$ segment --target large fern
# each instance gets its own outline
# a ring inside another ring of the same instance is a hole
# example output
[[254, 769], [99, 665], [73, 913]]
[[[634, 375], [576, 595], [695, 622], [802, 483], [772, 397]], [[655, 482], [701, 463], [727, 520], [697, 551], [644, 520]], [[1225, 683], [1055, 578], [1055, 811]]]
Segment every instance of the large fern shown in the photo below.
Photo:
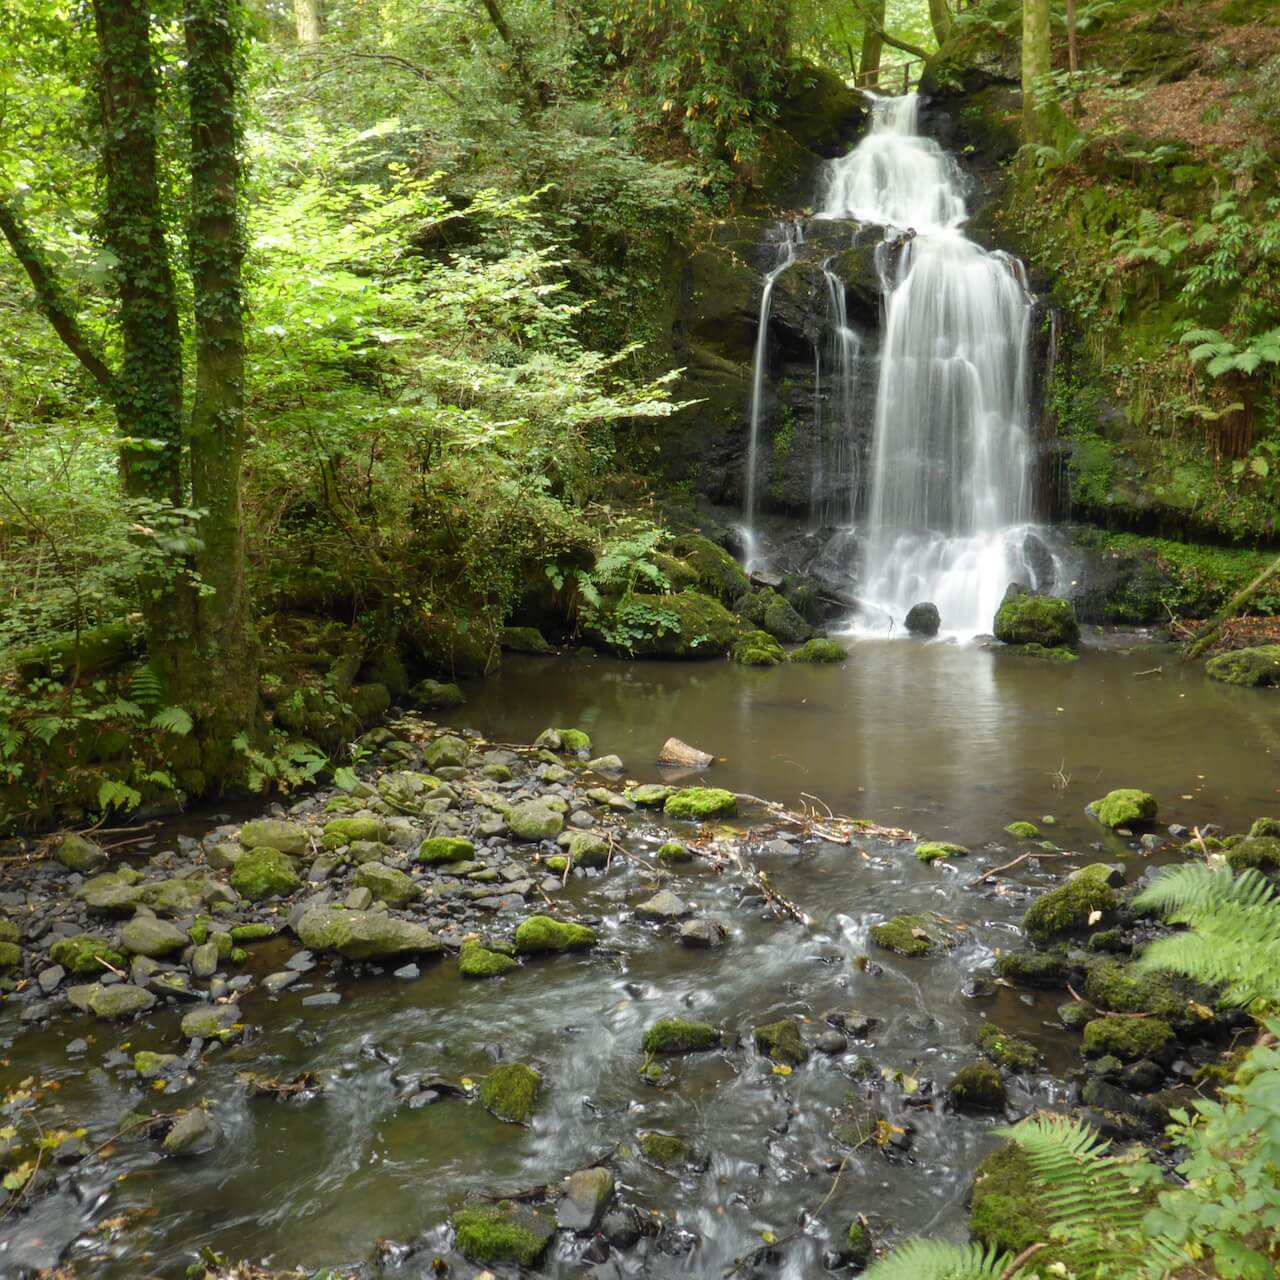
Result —
[[895, 1248], [888, 1256], [873, 1263], [865, 1273], [866, 1280], [998, 1280], [1001, 1276], [1009, 1280], [1026, 1274], [1021, 1268], [1013, 1273], [1008, 1271], [1011, 1261], [1010, 1256], [995, 1249], [987, 1250], [976, 1244], [963, 1245], [915, 1238], [906, 1240]]
[[1205, 983], [1224, 987], [1224, 1002], [1245, 1006], [1258, 997], [1280, 998], [1280, 896], [1261, 874], [1250, 868], [1236, 876], [1227, 866], [1211, 869], [1196, 863], [1168, 869], [1134, 900], [1135, 908], [1156, 910], [1172, 923], [1188, 925], [1190, 931], [1175, 933], [1152, 943], [1136, 962], [1143, 971], [1164, 970], [1180, 973]]

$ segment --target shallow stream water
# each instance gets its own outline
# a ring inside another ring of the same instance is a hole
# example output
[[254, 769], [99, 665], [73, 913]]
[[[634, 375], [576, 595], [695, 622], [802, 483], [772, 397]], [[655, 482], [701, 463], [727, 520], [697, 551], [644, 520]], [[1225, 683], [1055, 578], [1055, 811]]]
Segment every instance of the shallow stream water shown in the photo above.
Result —
[[[146, 1139], [122, 1139], [112, 1160], [85, 1163], [73, 1186], [0, 1223], [0, 1276], [53, 1262], [72, 1239], [81, 1277], [180, 1276], [200, 1246], [280, 1266], [369, 1265], [371, 1275], [426, 1276], [441, 1255], [465, 1278], [483, 1270], [450, 1253], [444, 1221], [468, 1190], [515, 1191], [548, 1183], [616, 1151], [620, 1195], [641, 1208], [658, 1235], [592, 1265], [566, 1237], [541, 1268], [549, 1277], [721, 1276], [764, 1238], [804, 1229], [756, 1273], [792, 1280], [814, 1275], [854, 1214], [866, 1213], [880, 1239], [897, 1232], [963, 1235], [965, 1193], [995, 1120], [945, 1115], [929, 1090], [975, 1056], [971, 1038], [984, 1017], [1036, 1042], [1046, 1067], [1013, 1092], [1015, 1109], [1063, 1101], [1076, 1047], [1052, 1016], [1060, 996], [1001, 988], [974, 996], [972, 981], [999, 949], [1016, 946], [1028, 893], [1075, 860], [1021, 868], [1015, 886], [966, 888], [980, 864], [1003, 859], [995, 849], [953, 865], [921, 865], [909, 844], [868, 838], [849, 848], [814, 842], [754, 851], [755, 860], [811, 922], [777, 920], [733, 878], [701, 865], [671, 880], [683, 898], [726, 923], [731, 939], [715, 951], [687, 950], [665, 929], [637, 922], [627, 908], [652, 891], [658, 833], [637, 815], [625, 840], [635, 859], [569, 881], [569, 896], [602, 923], [600, 952], [536, 960], [496, 982], [462, 983], [454, 959], [424, 962], [419, 979], [335, 977], [322, 962], [276, 999], [257, 991], [240, 1000], [248, 1040], [215, 1053], [156, 1109], [210, 1102], [225, 1136], [215, 1153], [196, 1160], [164, 1159]], [[1134, 877], [1152, 856], [1086, 819], [1082, 805], [1118, 785], [1154, 790], [1165, 820], [1239, 827], [1277, 806], [1279, 732], [1271, 694], [1214, 685], [1164, 652], [1090, 652], [1062, 667], [965, 646], [862, 642], [844, 666], [749, 671], [726, 664], [638, 664], [597, 658], [511, 659], [450, 719], [505, 741], [528, 741], [549, 723], [587, 728], [598, 751], [616, 751], [644, 781], [660, 742], [674, 734], [725, 757], [710, 774], [716, 784], [796, 804], [808, 793], [838, 811], [981, 847], [1014, 818], [1058, 818], [1049, 835], [1087, 860], [1123, 858]], [[27, 1031], [11, 1006], [0, 1012], [0, 1087], [53, 1082], [67, 1125], [85, 1125], [96, 1146], [147, 1093], [129, 1065], [137, 1049], [182, 1050], [174, 1011], [120, 1027], [73, 1016]], [[540, 1108], [530, 1129], [505, 1124], [460, 1098], [411, 1107], [402, 1078], [419, 1074], [479, 1078], [499, 1059], [528, 1061], [544, 1074]], [[780, 1076], [751, 1047], [751, 1028], [787, 1015], [822, 1023], [827, 1010], [859, 1011], [876, 1022], [845, 1049]], [[727, 1028], [729, 1049], [673, 1061], [669, 1084], [654, 1088], [638, 1076], [644, 1028], [663, 1015], [693, 1016]], [[941, 958], [908, 961], [879, 951], [863, 971], [867, 926], [888, 915], [933, 909], [954, 922], [961, 943]], [[849, 1095], [871, 1100], [910, 1136], [908, 1149], [842, 1148], [831, 1132]], [[634, 1155], [637, 1133], [650, 1128], [684, 1136], [701, 1156], [700, 1168], [664, 1173]], [[248, 1070], [283, 1077], [318, 1071], [325, 1089], [305, 1103], [252, 1098], [237, 1075]], [[253, 973], [277, 970], [295, 947], [284, 938], [254, 949]], [[302, 998], [332, 988], [345, 996], [336, 1006], [304, 1007]], [[372, 1262], [377, 1238], [416, 1246]], [[137, 1212], [127, 1227], [102, 1226]]]

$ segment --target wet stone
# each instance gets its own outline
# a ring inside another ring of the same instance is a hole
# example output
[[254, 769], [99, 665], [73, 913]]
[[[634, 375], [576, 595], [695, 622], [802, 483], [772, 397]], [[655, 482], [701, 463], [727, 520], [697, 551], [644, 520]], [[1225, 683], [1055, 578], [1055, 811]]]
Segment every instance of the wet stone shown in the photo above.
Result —
[[304, 997], [301, 1002], [304, 1007], [323, 1007], [336, 1005], [342, 1002], [342, 995], [338, 992], [323, 992], [310, 995]]
[[636, 906], [635, 913], [639, 918], [654, 920], [675, 920], [692, 914], [693, 909], [670, 890], [661, 890], [651, 898]]
[[679, 939], [684, 946], [695, 948], [707, 948], [719, 946], [724, 942], [727, 932], [725, 928], [719, 921], [711, 919], [693, 919], [685, 922], [680, 928]]
[[815, 1042], [816, 1047], [820, 1052], [830, 1055], [844, 1053], [849, 1043], [844, 1035], [834, 1029], [825, 1031], [819, 1034]]
[[406, 981], [417, 979], [421, 974], [420, 968], [415, 964], [409, 963], [393, 971], [393, 976], [398, 979]]
[[557, 1223], [560, 1228], [586, 1234], [594, 1232], [599, 1225], [613, 1196], [615, 1183], [613, 1174], [607, 1168], [597, 1167], [575, 1172], [569, 1176], [564, 1194], [557, 1206]]
[[40, 971], [36, 979], [42, 992], [49, 994], [55, 990], [66, 975], [65, 969], [60, 965], [55, 965]]
[[218, 1128], [206, 1111], [200, 1108], [195, 1108], [182, 1115], [166, 1136], [162, 1145], [166, 1154], [193, 1156], [210, 1152], [218, 1142], [219, 1134]]
[[269, 994], [276, 995], [300, 979], [301, 974], [295, 971], [280, 971], [268, 975], [263, 981], [263, 987]]

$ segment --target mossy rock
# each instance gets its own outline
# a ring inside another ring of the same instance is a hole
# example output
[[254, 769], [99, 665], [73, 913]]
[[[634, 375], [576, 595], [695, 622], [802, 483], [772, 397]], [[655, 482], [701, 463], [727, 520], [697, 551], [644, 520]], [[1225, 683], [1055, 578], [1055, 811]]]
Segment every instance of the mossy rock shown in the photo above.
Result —
[[700, 534], [687, 534], [674, 539], [671, 550], [695, 573], [697, 584], [702, 591], [720, 601], [732, 603], [751, 591], [750, 579], [730, 554]]
[[585, 950], [595, 946], [598, 940], [595, 930], [583, 925], [560, 921], [541, 915], [535, 915], [522, 922], [516, 929], [515, 938], [516, 951], [521, 954], [558, 953]]
[[775, 638], [763, 630], [754, 630], [746, 633], [734, 643], [730, 656], [735, 663], [747, 666], [766, 667], [779, 665], [787, 659], [785, 651]]
[[922, 842], [915, 847], [915, 854], [918, 859], [925, 862], [930, 862], [968, 856], [971, 852], [966, 846], [947, 842]]
[[1064, 986], [1070, 973], [1070, 967], [1063, 955], [1036, 951], [1019, 951], [1002, 954], [996, 961], [995, 972], [998, 977], [1031, 986], [1051, 988]]
[[645, 1033], [641, 1046], [646, 1054], [674, 1055], [708, 1051], [719, 1046], [722, 1039], [722, 1032], [706, 1023], [673, 1018], [658, 1020]]
[[371, 861], [360, 864], [353, 877], [353, 886], [368, 889], [375, 900], [394, 906], [402, 906], [421, 896], [421, 888], [412, 878], [401, 871], [378, 861]]
[[946, 1087], [947, 1097], [956, 1109], [996, 1112], [1002, 1111], [1006, 1101], [1006, 1090], [998, 1069], [989, 1062], [979, 1061], [964, 1066], [952, 1078]]
[[310, 843], [308, 830], [299, 824], [277, 819], [259, 819], [244, 823], [239, 834], [239, 842], [245, 850], [267, 847], [296, 857], [306, 852]]
[[555, 1234], [555, 1222], [551, 1216], [533, 1207], [502, 1200], [497, 1204], [459, 1210], [451, 1218], [457, 1248], [468, 1258], [479, 1264], [510, 1263], [525, 1267], [533, 1267], [543, 1255]]
[[932, 914], [913, 914], [893, 917], [886, 921], [871, 926], [869, 933], [872, 943], [904, 957], [923, 957], [934, 953], [941, 948], [951, 945], [951, 940]]
[[799, 1021], [792, 1019], [784, 1019], [776, 1022], [756, 1027], [753, 1036], [757, 1051], [765, 1055], [775, 1062], [789, 1066], [799, 1066], [808, 1059], [810, 1052], [802, 1037]]
[[390, 835], [390, 830], [382, 819], [374, 817], [345, 817], [332, 820], [324, 828], [322, 839], [322, 848], [331, 851], [361, 841], [385, 843]]
[[1105, 961], [1092, 966], [1086, 976], [1084, 995], [1099, 1009], [1112, 1012], [1139, 1013], [1154, 1015], [1175, 1025], [1190, 1025], [1194, 1017], [1187, 1000], [1162, 975], [1138, 973], [1133, 966], [1113, 961]]
[[232, 886], [241, 896], [254, 902], [273, 896], [287, 895], [299, 889], [302, 883], [291, 858], [277, 849], [264, 846], [248, 850], [232, 868], [229, 879]]
[[659, 862], [665, 865], [681, 864], [693, 861], [694, 855], [685, 845], [675, 841], [666, 841], [658, 850], [656, 855]]
[[1225, 859], [1229, 866], [1237, 872], [1250, 868], [1266, 871], [1280, 870], [1280, 839], [1272, 836], [1255, 836], [1251, 835], [1231, 846], [1225, 853]]
[[465, 701], [465, 697], [459, 686], [452, 682], [442, 682], [431, 679], [426, 679], [419, 682], [410, 689], [409, 696], [416, 705], [426, 709], [443, 709], [461, 706]]
[[541, 1075], [526, 1064], [517, 1062], [499, 1066], [487, 1076], [481, 1085], [478, 1094], [481, 1105], [496, 1117], [510, 1123], [527, 1124], [533, 1115], [541, 1085]]
[[518, 962], [511, 957], [495, 951], [488, 950], [475, 941], [468, 941], [462, 946], [459, 957], [459, 970], [462, 977], [469, 979], [485, 979], [501, 976], [518, 967]]
[[1005, 825], [1004, 832], [1018, 839], [1033, 840], [1041, 838], [1041, 831], [1035, 824], [1024, 820], [1018, 820]]
[[1111, 829], [1124, 828], [1152, 823], [1158, 814], [1158, 801], [1149, 793], [1137, 789], [1123, 788], [1110, 791], [1105, 797], [1092, 803], [1088, 808], [1101, 823]]
[[1206, 662], [1205, 671], [1210, 678], [1227, 684], [1245, 687], [1259, 687], [1280, 685], [1280, 645], [1267, 645], [1253, 648], [1239, 649], [1215, 656]]
[[1080, 633], [1074, 605], [1068, 600], [1047, 596], [1024, 594], [1008, 594], [993, 619], [993, 632], [997, 640], [1010, 645], [1039, 645], [1047, 649], [1061, 646], [1072, 647], [1079, 642]]
[[305, 947], [318, 951], [335, 951], [351, 959], [378, 959], [414, 954], [432, 954], [442, 951], [442, 944], [426, 927], [392, 915], [385, 910], [373, 911], [352, 910], [330, 905], [312, 907], [306, 911], [296, 925], [296, 932]]
[[1033, 1044], [1012, 1035], [993, 1024], [987, 1023], [978, 1029], [975, 1039], [978, 1048], [995, 1064], [1013, 1071], [1025, 1071], [1033, 1069], [1040, 1060], [1040, 1053]]
[[417, 853], [417, 861], [431, 865], [439, 865], [467, 861], [474, 857], [475, 847], [471, 840], [463, 837], [445, 836], [437, 836], [426, 839], [420, 843]]
[[1060, 886], [1044, 894], [1033, 902], [1024, 915], [1023, 928], [1033, 939], [1043, 942], [1062, 932], [1079, 931], [1089, 928], [1089, 921], [1095, 911], [1105, 914], [1114, 910], [1117, 903], [1115, 892], [1107, 882], [1113, 872], [1102, 863], [1082, 868]]
[[807, 641], [789, 653], [788, 660], [793, 663], [828, 664], [843, 662], [849, 657], [849, 650], [835, 641], [827, 638], [815, 638]]
[[[1034, 1244], [1051, 1241], [1053, 1221], [1044, 1203], [1041, 1186], [1023, 1149], [1011, 1141], [987, 1156], [977, 1167], [971, 1200], [970, 1233], [975, 1242], [1014, 1256]], [[1044, 1258], [1046, 1267], [1062, 1260], [1061, 1247], [1053, 1245], [1037, 1254], [1037, 1259]]]
[[577, 831], [569, 836], [568, 853], [574, 864], [589, 868], [602, 868], [610, 861], [611, 847], [608, 841], [593, 832]]
[[796, 643], [808, 640], [813, 635], [813, 629], [782, 595], [770, 587], [761, 587], [743, 597], [735, 606], [735, 613], [759, 630], [784, 643]]
[[585, 758], [591, 751], [591, 738], [585, 731], [573, 728], [549, 728], [540, 733], [533, 743], [535, 748], [559, 752]]
[[465, 765], [470, 755], [471, 749], [465, 740], [453, 734], [445, 734], [436, 738], [428, 745], [423, 754], [424, 762], [431, 771], [440, 768], [461, 767]]
[[1053, 663], [1066, 664], [1078, 662], [1080, 657], [1074, 650], [1064, 645], [1054, 646], [1046, 646], [1035, 643], [1026, 644], [1007, 644], [1002, 648], [1001, 653]]
[[845, 1253], [849, 1264], [856, 1269], [863, 1269], [871, 1258], [874, 1246], [870, 1230], [862, 1220], [854, 1219], [848, 1226], [845, 1237]]
[[643, 1158], [664, 1169], [669, 1169], [684, 1166], [689, 1162], [692, 1153], [690, 1145], [683, 1139], [673, 1135], [650, 1131], [644, 1131], [638, 1137], [638, 1145]]
[[261, 922], [254, 922], [241, 925], [233, 926], [229, 932], [233, 943], [240, 944], [247, 942], [260, 941], [275, 936], [279, 931], [278, 925]]
[[737, 801], [734, 793], [718, 788], [684, 788], [667, 797], [663, 806], [664, 813], [669, 817], [702, 820], [718, 816], [727, 816], [736, 813]]
[[0, 943], [0, 970], [8, 970], [18, 967], [22, 961], [22, 950], [16, 943], [5, 941]]
[[504, 627], [500, 634], [500, 643], [502, 648], [511, 652], [553, 657], [557, 651], [535, 627], [509, 627]]
[[1124, 1061], [1156, 1057], [1173, 1042], [1175, 1035], [1168, 1023], [1158, 1018], [1147, 1018], [1115, 1016], [1093, 1019], [1084, 1026], [1084, 1052], [1092, 1056], [1112, 1055]]
[[554, 838], [564, 827], [564, 816], [545, 799], [530, 799], [519, 803], [506, 810], [504, 816], [511, 834], [517, 839], [527, 841], [537, 841]]
[[675, 794], [675, 788], [660, 784], [643, 784], [630, 789], [625, 794], [625, 798], [643, 808], [660, 808], [664, 806], [669, 797]]
[[108, 864], [109, 858], [106, 852], [98, 845], [74, 833], [67, 833], [61, 837], [54, 849], [54, 855], [58, 862], [71, 871], [86, 874]]
[[90, 934], [81, 934], [71, 937], [61, 938], [52, 945], [49, 952], [50, 958], [55, 964], [60, 964], [72, 975], [101, 974], [109, 965], [119, 969], [125, 966], [125, 958], [103, 938]]
[[76, 668], [82, 676], [101, 670], [110, 670], [121, 665], [143, 639], [142, 633], [132, 622], [112, 623], [82, 631], [75, 637], [50, 642], [19, 651], [11, 655], [11, 667], [24, 679], [32, 679], [42, 674], [58, 675]]

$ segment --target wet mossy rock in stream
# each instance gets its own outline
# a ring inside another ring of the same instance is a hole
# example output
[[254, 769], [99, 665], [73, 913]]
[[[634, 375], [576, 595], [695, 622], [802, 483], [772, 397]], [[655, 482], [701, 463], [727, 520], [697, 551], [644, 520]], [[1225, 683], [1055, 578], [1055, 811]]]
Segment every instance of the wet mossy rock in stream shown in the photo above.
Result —
[[695, 585], [704, 593], [730, 606], [752, 591], [751, 582], [747, 574], [728, 552], [700, 534], [684, 534], [673, 540], [670, 550], [693, 572]]
[[362, 863], [356, 870], [352, 879], [353, 887], [368, 889], [374, 901], [386, 903], [391, 906], [402, 906], [419, 897], [422, 891], [420, 887], [410, 876], [395, 868], [376, 860]]
[[541, 1075], [526, 1064], [517, 1062], [499, 1066], [485, 1078], [479, 1089], [478, 1095], [481, 1105], [496, 1117], [509, 1123], [526, 1124], [532, 1119], [541, 1085]]
[[432, 679], [423, 679], [409, 689], [409, 697], [415, 705], [424, 709], [447, 709], [464, 705], [465, 697], [460, 687], [454, 682], [442, 682]]
[[837, 642], [828, 638], [817, 637], [809, 640], [788, 653], [788, 661], [795, 663], [820, 664], [832, 664], [845, 661], [849, 656], [849, 651]]
[[802, 1065], [808, 1058], [810, 1052], [803, 1039], [799, 1022], [794, 1019], [784, 1019], [754, 1028], [753, 1036], [756, 1049], [776, 1063], [793, 1067]]
[[1031, 1043], [1010, 1034], [994, 1024], [987, 1023], [980, 1027], [975, 1036], [975, 1044], [995, 1065], [1016, 1072], [1033, 1070], [1040, 1059], [1040, 1053]]
[[1064, 954], [1056, 952], [1018, 951], [1001, 954], [996, 960], [995, 972], [998, 977], [1030, 986], [1053, 988], [1063, 987], [1070, 973], [1070, 966]]
[[270, 848], [292, 856], [302, 855], [308, 850], [310, 843], [308, 830], [297, 823], [271, 818], [254, 820], [244, 824], [239, 833], [239, 842], [244, 849]]
[[669, 1169], [681, 1167], [689, 1163], [692, 1155], [690, 1144], [678, 1136], [652, 1131], [644, 1131], [638, 1135], [638, 1145], [642, 1156], [651, 1163], [663, 1169]]
[[61, 837], [54, 849], [54, 857], [68, 870], [85, 874], [98, 870], [109, 862], [108, 855], [98, 845], [74, 833], [67, 833]]
[[439, 953], [443, 948], [441, 943], [426, 927], [392, 915], [386, 911], [366, 911], [346, 909], [335, 906], [316, 906], [307, 910], [299, 920], [295, 930], [303, 945], [314, 951], [335, 951], [350, 959], [374, 959]]
[[1235, 650], [1212, 657], [1205, 664], [1205, 673], [1213, 679], [1227, 684], [1245, 687], [1268, 687], [1280, 685], [1280, 645], [1266, 645]]
[[[971, 1237], [980, 1244], [1016, 1256], [1032, 1245], [1052, 1242], [1052, 1219], [1043, 1200], [1042, 1186], [1022, 1148], [1011, 1141], [985, 1157], [976, 1169], [972, 1194], [969, 1227]], [[1050, 1243], [1048, 1248], [1039, 1251], [1036, 1256], [1044, 1259], [1046, 1268], [1062, 1261], [1061, 1247]]]
[[521, 954], [559, 953], [586, 950], [596, 946], [598, 939], [595, 930], [583, 925], [561, 921], [542, 915], [535, 915], [524, 921], [517, 928], [515, 934], [515, 949]]
[[1105, 826], [1114, 829], [1150, 824], [1156, 819], [1158, 812], [1158, 801], [1149, 793], [1137, 789], [1123, 788], [1111, 790], [1103, 799], [1092, 802], [1086, 809]]
[[784, 643], [798, 643], [809, 639], [813, 633], [813, 629], [782, 595], [770, 587], [761, 587], [751, 592], [738, 601], [733, 611], [746, 621]]
[[255, 902], [271, 897], [289, 894], [300, 888], [302, 883], [292, 858], [273, 847], [263, 846], [248, 850], [235, 864], [230, 873], [230, 884], [241, 896]]
[[1045, 942], [1061, 933], [1082, 931], [1090, 928], [1096, 911], [1100, 918], [1115, 909], [1118, 900], [1110, 882], [1115, 875], [1114, 869], [1104, 864], [1093, 864], [1074, 873], [1061, 885], [1045, 893], [1031, 904], [1024, 915], [1022, 928], [1036, 941]]
[[457, 1248], [467, 1257], [479, 1264], [508, 1263], [532, 1268], [544, 1254], [555, 1235], [555, 1222], [550, 1214], [533, 1207], [508, 1201], [495, 1204], [461, 1209], [451, 1219]]
[[985, 1061], [978, 1061], [962, 1067], [946, 1086], [947, 1099], [958, 1110], [970, 1110], [988, 1112], [999, 1112], [1003, 1110], [1006, 1100], [1006, 1090], [999, 1072], [994, 1065]]
[[675, 794], [676, 788], [661, 784], [642, 784], [627, 790], [624, 797], [641, 808], [662, 808], [668, 799]]
[[675, 1018], [660, 1019], [645, 1032], [642, 1042], [644, 1053], [652, 1055], [676, 1055], [709, 1051], [720, 1046], [722, 1039], [722, 1031], [706, 1023]]
[[554, 656], [557, 652], [556, 648], [548, 642], [539, 630], [534, 627], [509, 626], [503, 628], [500, 634], [500, 643], [502, 648], [511, 652], [543, 656]]
[[746, 633], [735, 642], [731, 651], [731, 659], [740, 665], [758, 667], [778, 666], [786, 660], [786, 653], [781, 644], [768, 632], [760, 630], [754, 630]]
[[486, 949], [478, 941], [470, 940], [463, 944], [459, 954], [459, 972], [463, 978], [479, 980], [501, 976], [519, 967], [516, 960], [503, 953]]
[[969, 855], [970, 851], [966, 846], [947, 842], [926, 841], [915, 845], [915, 856], [920, 860], [927, 863], [942, 860], [948, 860]]
[[1086, 976], [1084, 994], [1100, 1011], [1149, 1015], [1181, 1027], [1190, 1026], [1195, 1019], [1189, 1000], [1164, 975], [1139, 973], [1132, 966], [1116, 961], [1108, 960], [1093, 965]]
[[718, 788], [684, 788], [667, 797], [663, 805], [664, 814], [669, 817], [702, 821], [714, 817], [734, 815], [737, 810], [737, 800], [734, 793]]
[[927, 956], [953, 945], [954, 940], [932, 914], [898, 915], [886, 921], [871, 926], [869, 933], [872, 942], [887, 950], [906, 957], [920, 957]]
[[1069, 600], [1049, 596], [1035, 595], [1018, 588], [1010, 588], [993, 619], [993, 633], [998, 641], [1012, 645], [1039, 645], [1047, 649], [1061, 646], [1072, 647], [1079, 642], [1080, 634], [1074, 606]]
[[1227, 863], [1236, 873], [1252, 868], [1265, 872], [1280, 870], [1280, 839], [1273, 836], [1255, 836], [1251, 835], [1227, 847], [1224, 856]]
[[360, 816], [332, 819], [324, 826], [321, 844], [325, 850], [336, 850], [359, 841], [385, 843], [390, 833], [389, 828], [381, 818]]
[[518, 840], [531, 842], [555, 838], [564, 827], [564, 816], [545, 799], [531, 799], [520, 802], [505, 811], [504, 816], [511, 834]]
[[1041, 838], [1041, 831], [1035, 824], [1024, 820], [1017, 820], [1006, 825], [1004, 831], [1018, 839], [1027, 840], [1037, 840]]
[[582, 730], [574, 728], [549, 728], [542, 731], [534, 741], [534, 748], [560, 752], [584, 760], [590, 755], [592, 744], [589, 734]]
[[470, 860], [475, 856], [475, 845], [469, 838], [455, 836], [436, 836], [427, 838], [420, 843], [417, 853], [417, 861], [430, 865], [442, 865]]
[[1126, 1062], [1147, 1058], [1157, 1058], [1175, 1039], [1173, 1029], [1162, 1019], [1118, 1015], [1097, 1018], [1086, 1023], [1083, 1030], [1083, 1051], [1090, 1056], [1111, 1055]]
[[126, 962], [123, 956], [103, 938], [93, 934], [80, 934], [75, 936], [60, 938], [50, 947], [49, 956], [53, 963], [61, 965], [72, 975], [97, 975], [109, 970], [109, 966], [122, 969]]

